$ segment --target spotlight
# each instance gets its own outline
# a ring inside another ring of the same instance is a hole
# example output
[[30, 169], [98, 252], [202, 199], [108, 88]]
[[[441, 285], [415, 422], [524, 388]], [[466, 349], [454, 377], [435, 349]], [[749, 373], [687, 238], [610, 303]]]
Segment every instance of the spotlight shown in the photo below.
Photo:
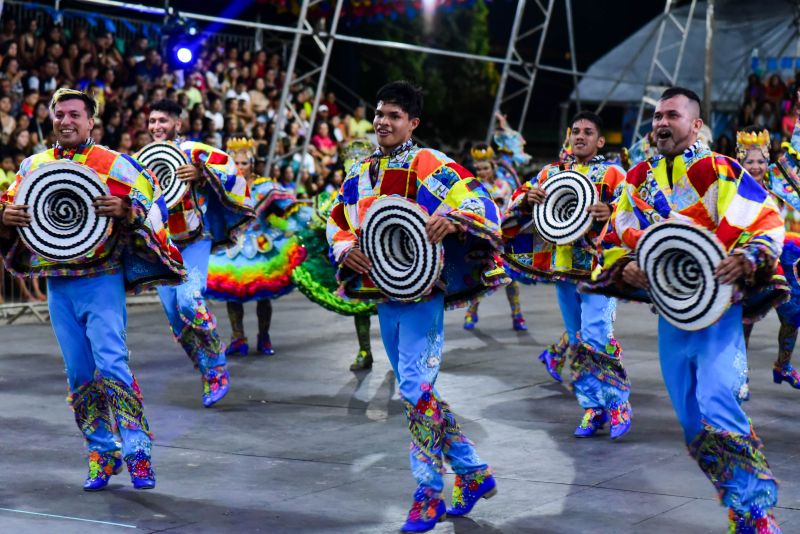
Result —
[[186, 64], [191, 63], [193, 58], [193, 54], [191, 50], [184, 46], [180, 46], [182, 47], [177, 48], [176, 55], [177, 58], [181, 63]]

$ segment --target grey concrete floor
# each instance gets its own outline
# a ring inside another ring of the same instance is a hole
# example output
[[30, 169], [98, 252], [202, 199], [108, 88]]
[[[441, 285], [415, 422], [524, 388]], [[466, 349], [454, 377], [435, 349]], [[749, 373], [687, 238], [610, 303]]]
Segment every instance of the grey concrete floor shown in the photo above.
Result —
[[[352, 320], [329, 313], [294, 293], [275, 302], [272, 337], [279, 354], [270, 358], [254, 356], [231, 358], [231, 392], [219, 405], [207, 410], [200, 405], [200, 378], [170, 336], [160, 307], [131, 308], [128, 335], [132, 367], [144, 392], [146, 412], [156, 436], [153, 456], [159, 485], [150, 492], [133, 491], [125, 474], [113, 478], [107, 491], [86, 494], [80, 488], [87, 469], [82, 441], [64, 400], [66, 392], [63, 366], [52, 332], [47, 324], [0, 327], [0, 532], [72, 533], [133, 531], [182, 533], [225, 532], [396, 532], [405, 517], [414, 485], [407, 466], [408, 439], [402, 406], [373, 320], [373, 346], [377, 361], [371, 373], [356, 376], [347, 369], [356, 348]], [[479, 326], [473, 333], [461, 330], [463, 310], [447, 312], [444, 363], [437, 385], [485, 460], [495, 468], [500, 493], [491, 500], [480, 502], [468, 519], [446, 520], [434, 532], [661, 533], [725, 532], [726, 511], [717, 504], [713, 488], [689, 457], [661, 379], [655, 347], [655, 317], [642, 305], [620, 304], [617, 329], [633, 385], [634, 426], [623, 439], [611, 443], [606, 434], [583, 441], [571, 437], [582, 412], [566, 389], [550, 380], [536, 356], [563, 331], [552, 286], [522, 287], [523, 306], [531, 331], [519, 334], [512, 331], [504, 293], [494, 294], [481, 305]], [[770, 371], [776, 348], [777, 322], [773, 314], [755, 327], [750, 355], [752, 400], [745, 406], [766, 446], [767, 457], [782, 483], [778, 518], [786, 533], [800, 532], [800, 500], [797, 409], [800, 391], [772, 384]], [[230, 334], [223, 305], [214, 304], [223, 336]], [[246, 327], [255, 338], [255, 308], [247, 306]]]

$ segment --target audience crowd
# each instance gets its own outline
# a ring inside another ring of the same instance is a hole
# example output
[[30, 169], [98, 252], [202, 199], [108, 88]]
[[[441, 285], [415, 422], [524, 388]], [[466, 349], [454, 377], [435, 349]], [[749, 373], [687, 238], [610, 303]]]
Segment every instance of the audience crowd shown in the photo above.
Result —
[[[204, 40], [196, 54], [198, 59], [190, 69], [174, 68], [153, 43], [141, 35], [126, 43], [104, 30], [92, 31], [77, 25], [69, 29], [56, 24], [42, 28], [34, 17], [19, 26], [14, 18], [6, 18], [0, 31], [0, 140], [2, 167], [0, 188], [8, 187], [21, 160], [52, 145], [55, 141], [47, 104], [54, 90], [64, 85], [86, 91], [98, 100], [99, 110], [92, 136], [95, 141], [125, 153], [134, 153], [151, 141], [147, 129], [148, 108], [151, 103], [164, 98], [176, 100], [186, 111], [183, 133], [185, 138], [223, 148], [230, 137], [251, 136], [257, 145], [259, 170], [263, 173], [286, 72], [280, 53], [267, 50], [250, 51]], [[296, 187], [299, 197], [309, 197], [324, 189], [332, 189], [341, 180], [342, 164], [339, 160], [340, 149], [350, 140], [371, 135], [372, 127], [364, 105], [359, 104], [350, 112], [344, 109], [333, 91], [326, 91], [321, 100], [316, 123], [309, 124], [315, 89], [302, 83], [291, 83], [286, 125], [280, 133], [276, 149], [277, 160], [268, 174], [291, 187]], [[309, 154], [303, 159], [299, 154], [306, 137], [310, 137]]]

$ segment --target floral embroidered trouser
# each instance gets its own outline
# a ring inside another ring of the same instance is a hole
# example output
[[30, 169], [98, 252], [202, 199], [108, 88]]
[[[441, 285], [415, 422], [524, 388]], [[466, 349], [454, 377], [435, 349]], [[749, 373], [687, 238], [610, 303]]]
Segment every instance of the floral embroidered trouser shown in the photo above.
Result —
[[75, 414], [76, 421], [85, 438], [89, 450], [108, 453], [120, 450], [115, 434], [119, 432], [123, 456], [143, 451], [149, 456], [151, 444], [151, 436], [143, 410], [141, 394], [128, 365], [129, 354], [126, 343], [126, 314], [124, 280], [121, 273], [85, 277], [48, 278], [48, 299], [52, 326], [64, 358], [69, 392], [68, 401]]
[[428, 301], [413, 303], [390, 302], [377, 305], [382, 339], [399, 385], [399, 390], [404, 401], [410, 432], [412, 437], [410, 459], [412, 473], [419, 486], [429, 488], [435, 492], [441, 492], [443, 488], [444, 459], [448, 461], [456, 474], [465, 475], [488, 468], [478, 456], [471, 441], [462, 434], [453, 413], [434, 388], [440, 365], [444, 338], [444, 296], [438, 292]]
[[746, 379], [747, 365], [742, 326], [742, 307], [738, 304], [732, 306], [716, 324], [698, 331], [685, 331], [677, 328], [660, 317], [658, 326], [660, 363], [666, 387], [683, 430], [690, 453], [718, 491], [723, 504], [743, 514], [749, 512], [750, 506], [755, 505], [768, 509], [776, 505], [778, 488], [762, 450], [762, 444], [753, 431], [749, 420], [738, 401], [738, 391]]
[[223, 344], [216, 330], [216, 321], [206, 304], [204, 297], [208, 272], [208, 264], [211, 251], [211, 241], [206, 239], [197, 241], [180, 249], [187, 272], [187, 281], [177, 286], [158, 286], [158, 293], [174, 336], [184, 349], [190, 359], [199, 370], [204, 377], [215, 368], [224, 367], [226, 363]]
[[628, 402], [630, 391], [630, 385], [622, 361], [622, 352], [621, 347], [613, 336], [613, 324], [616, 307], [616, 300], [602, 295], [579, 293], [575, 283], [567, 281], [558, 281], [556, 285], [558, 301], [573, 357], [571, 367], [573, 378], [572, 387], [581, 408], [615, 408]]

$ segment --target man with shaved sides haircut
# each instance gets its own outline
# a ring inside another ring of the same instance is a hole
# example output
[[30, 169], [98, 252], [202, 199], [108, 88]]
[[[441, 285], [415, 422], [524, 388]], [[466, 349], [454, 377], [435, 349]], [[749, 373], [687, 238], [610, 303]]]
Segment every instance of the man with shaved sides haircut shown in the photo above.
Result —
[[771, 279], [783, 246], [784, 224], [769, 195], [735, 160], [712, 152], [697, 136], [702, 126], [700, 99], [693, 91], [675, 86], [665, 91], [657, 103], [652, 122], [659, 154], [629, 169], [612, 221], [614, 231], [610, 242], [619, 246], [606, 254], [603, 273], [583, 289], [609, 291], [647, 302], [648, 279], [632, 255], [641, 236], [652, 223], [672, 218], [690, 222], [715, 234], [729, 254], [717, 267], [714, 274], [721, 284], [733, 284], [739, 289], [730, 306], [716, 323], [696, 331], [683, 330], [659, 316], [658, 327], [658, 347], [663, 378], [682, 429], [689, 452], [716, 488], [723, 504], [729, 508], [730, 532], [767, 534], [781, 532], [771, 511], [777, 504], [778, 486], [765, 457], [763, 445], [739, 403], [738, 392], [746, 380], [747, 365], [742, 325], [744, 297], [765, 287]]

